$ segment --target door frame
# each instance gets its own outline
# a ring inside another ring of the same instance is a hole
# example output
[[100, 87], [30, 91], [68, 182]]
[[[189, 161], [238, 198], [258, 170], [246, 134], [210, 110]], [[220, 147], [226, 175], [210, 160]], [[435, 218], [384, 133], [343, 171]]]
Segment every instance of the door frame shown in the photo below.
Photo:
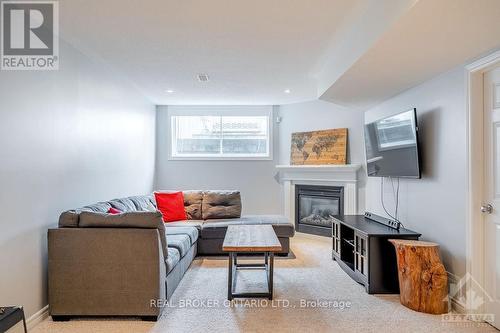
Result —
[[[500, 63], [500, 49], [484, 57], [465, 66], [466, 98], [467, 144], [467, 155], [466, 228], [466, 270], [467, 276], [465, 290], [467, 296], [471, 291], [480, 294], [479, 286], [484, 286], [485, 255], [484, 250], [484, 217], [480, 210], [483, 196], [484, 164], [483, 134], [484, 126], [483, 120], [484, 106], [483, 74]], [[466, 298], [466, 304], [462, 304], [467, 312], [484, 313], [484, 305], [473, 309], [471, 299]]]

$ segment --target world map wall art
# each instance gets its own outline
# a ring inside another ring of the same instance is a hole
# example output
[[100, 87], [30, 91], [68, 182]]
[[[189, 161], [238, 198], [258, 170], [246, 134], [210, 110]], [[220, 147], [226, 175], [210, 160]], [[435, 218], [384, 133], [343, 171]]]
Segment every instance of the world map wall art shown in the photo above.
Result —
[[345, 165], [347, 161], [346, 157], [347, 153], [348, 128], [342, 128], [340, 129], [335, 129], [306, 132], [302, 132], [292, 133], [291, 146], [291, 156], [290, 160], [292, 165], [321, 165], [332, 164]]

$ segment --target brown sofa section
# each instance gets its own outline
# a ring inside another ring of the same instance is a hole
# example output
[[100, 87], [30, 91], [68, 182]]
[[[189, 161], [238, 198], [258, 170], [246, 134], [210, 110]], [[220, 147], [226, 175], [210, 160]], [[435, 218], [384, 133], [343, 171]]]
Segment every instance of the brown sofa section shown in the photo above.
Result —
[[159, 244], [159, 233], [157, 228], [62, 228], [48, 230], [48, 274], [49, 305], [50, 313], [55, 320], [69, 316], [137, 316], [156, 317], [160, 315], [160, 308], [150, 306], [151, 300], [164, 299], [166, 294], [166, 265], [161, 264], [164, 260]]
[[189, 220], [202, 220], [202, 205], [203, 191], [184, 191], [184, 202], [185, 210]]
[[[289, 238], [294, 236], [295, 232], [295, 227], [286, 217], [278, 215], [251, 215], [241, 216], [242, 206], [240, 191], [229, 190], [223, 191], [211, 190], [213, 191], [184, 191], [184, 206], [189, 220], [165, 223], [167, 227], [193, 226], [197, 228], [200, 235], [198, 241], [198, 254], [203, 255], [217, 255], [226, 254], [222, 250], [222, 245], [228, 225], [244, 225], [267, 224], [272, 225], [282, 246], [282, 250], [279, 254], [288, 254], [290, 250], [290, 245]], [[199, 207], [201, 200], [201, 218], [194, 218], [200, 215], [190, 214], [193, 207]], [[159, 191], [162, 192], [174, 192], [172, 191]]]
[[[241, 201], [241, 196], [239, 191], [211, 191], [190, 190], [186, 191], [183, 191], [184, 199], [184, 207], [188, 220], [201, 220], [216, 219], [239, 218], [241, 215], [242, 206]], [[171, 190], [163, 190], [156, 192], [167, 193], [178, 192]]]
[[240, 192], [236, 191], [203, 191], [202, 210], [202, 216], [203, 220], [216, 219], [224, 219], [237, 218], [241, 217], [241, 213], [242, 209]]

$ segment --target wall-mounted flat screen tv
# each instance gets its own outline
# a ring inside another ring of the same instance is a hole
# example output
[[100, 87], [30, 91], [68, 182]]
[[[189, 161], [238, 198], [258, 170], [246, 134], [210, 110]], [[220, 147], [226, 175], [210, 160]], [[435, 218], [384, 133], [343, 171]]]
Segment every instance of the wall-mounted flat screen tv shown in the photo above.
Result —
[[418, 132], [416, 109], [407, 111], [386, 117], [365, 125], [365, 143], [367, 170], [368, 176], [379, 177], [421, 178], [419, 155]]

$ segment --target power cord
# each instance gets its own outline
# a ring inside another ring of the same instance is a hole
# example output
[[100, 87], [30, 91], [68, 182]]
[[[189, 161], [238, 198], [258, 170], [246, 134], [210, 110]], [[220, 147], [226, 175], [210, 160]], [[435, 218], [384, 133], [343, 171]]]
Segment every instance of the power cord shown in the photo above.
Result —
[[390, 178], [393, 189], [393, 193], [395, 201], [395, 216], [389, 213], [389, 212], [385, 206], [384, 199], [384, 177], [381, 177], [381, 203], [384, 210], [387, 215], [398, 223], [402, 226], [404, 227], [404, 224], [398, 219], [399, 199], [400, 180], [397, 177], [397, 187], [396, 189], [394, 188], [393, 179], [392, 177]]
[[394, 178], [392, 177], [390, 177], [392, 189], [393, 189], [393, 194], [395, 202], [395, 216], [397, 221], [399, 217], [398, 215], [399, 201], [399, 200], [400, 178], [396, 178], [397, 180], [397, 186], [395, 190], [394, 185]]

